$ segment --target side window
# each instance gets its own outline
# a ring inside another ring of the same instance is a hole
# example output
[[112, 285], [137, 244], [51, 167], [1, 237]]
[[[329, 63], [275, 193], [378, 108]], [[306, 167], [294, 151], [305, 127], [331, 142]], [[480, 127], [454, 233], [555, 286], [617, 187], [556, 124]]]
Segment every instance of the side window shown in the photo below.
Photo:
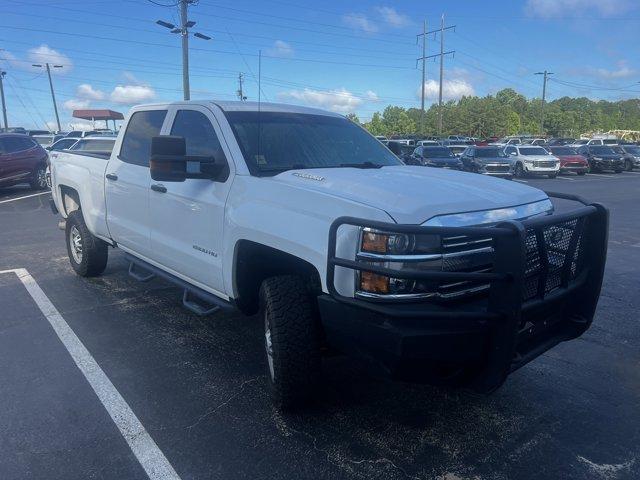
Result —
[[509, 155], [516, 152], [515, 148], [510, 146], [505, 149], [505, 153]]
[[203, 113], [193, 110], [179, 110], [176, 115], [171, 131], [171, 135], [184, 137], [186, 142], [186, 154], [190, 156], [205, 156], [215, 158], [216, 162], [222, 163], [226, 163], [226, 159], [218, 138], [214, 129], [210, 121]]
[[20, 138], [16, 136], [17, 137], [8, 137], [4, 139], [6, 153], [15, 153], [25, 149], [22, 143]]
[[123, 139], [119, 157], [124, 162], [142, 166], [148, 167], [150, 155], [152, 137], [159, 135], [167, 112], [164, 110], [153, 110], [149, 111], [140, 111], [133, 114], [129, 122]]
[[421, 156], [422, 150], [422, 148], [421, 147], [417, 147], [417, 149], [416, 147], [413, 153], [416, 156]]

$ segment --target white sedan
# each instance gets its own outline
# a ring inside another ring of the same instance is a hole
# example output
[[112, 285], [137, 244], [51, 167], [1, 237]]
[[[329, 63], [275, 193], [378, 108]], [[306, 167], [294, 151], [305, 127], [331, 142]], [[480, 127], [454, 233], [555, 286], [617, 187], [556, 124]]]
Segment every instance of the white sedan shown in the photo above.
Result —
[[516, 177], [521, 178], [530, 175], [546, 175], [550, 178], [554, 178], [558, 175], [560, 167], [560, 160], [544, 148], [539, 146], [509, 145], [505, 148], [505, 153], [509, 156], [514, 163], [514, 172]]

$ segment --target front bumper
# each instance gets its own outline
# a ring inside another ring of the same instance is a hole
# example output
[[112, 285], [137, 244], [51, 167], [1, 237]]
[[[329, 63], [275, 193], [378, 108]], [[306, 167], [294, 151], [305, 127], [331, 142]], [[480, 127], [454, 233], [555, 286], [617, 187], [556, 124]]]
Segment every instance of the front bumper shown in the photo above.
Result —
[[558, 173], [560, 169], [560, 165], [558, 164], [551, 166], [539, 166], [534, 163], [529, 163], [523, 162], [523, 167], [525, 172], [530, 175], [535, 175], [537, 174], [542, 175], [546, 175]]
[[[327, 284], [329, 294], [319, 297], [321, 318], [328, 342], [343, 351], [354, 353], [369, 360], [391, 376], [405, 380], [427, 380], [441, 367], [468, 366], [475, 372], [469, 382], [480, 391], [490, 391], [500, 386], [509, 374], [561, 342], [580, 336], [591, 325], [601, 288], [607, 247], [608, 211], [599, 204], [587, 204], [577, 197], [559, 194], [549, 195], [581, 202], [585, 205], [569, 213], [500, 223], [492, 227], [428, 227], [388, 224], [347, 217], [336, 219], [330, 230]], [[396, 232], [493, 238], [493, 267], [490, 272], [476, 273], [410, 270], [397, 271], [364, 261], [335, 257], [337, 232], [341, 225], [355, 225]], [[490, 284], [487, 294], [444, 302], [423, 300], [415, 303], [395, 303], [357, 299], [340, 295], [334, 285], [335, 267], [392, 275], [398, 278], [445, 281], [468, 280]]]
[[593, 158], [590, 162], [592, 169], [599, 170], [611, 170], [615, 171], [624, 169], [624, 160], [620, 159], [616, 160], [601, 159], [597, 160]]
[[560, 168], [560, 172], [563, 173], [573, 172], [578, 173], [585, 172], [585, 173], [589, 171], [589, 167], [588, 164], [574, 163], [569, 162], [565, 164], [561, 164]]

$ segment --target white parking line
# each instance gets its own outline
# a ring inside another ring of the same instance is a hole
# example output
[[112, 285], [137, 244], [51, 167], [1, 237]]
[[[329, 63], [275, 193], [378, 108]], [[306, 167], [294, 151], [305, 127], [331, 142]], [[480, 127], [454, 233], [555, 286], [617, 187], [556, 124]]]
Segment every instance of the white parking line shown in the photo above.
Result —
[[629, 174], [640, 175], [640, 172], [627, 171], [623, 173]]
[[42, 195], [48, 194], [52, 193], [49, 191], [45, 191], [47, 192], [42, 192], [34, 194], [24, 196], [11, 199], [5, 200], [0, 201], [0, 204], [2, 204], [16, 201], [24, 199]]
[[607, 175], [594, 173], [590, 173], [587, 175], [592, 176], [601, 177], [610, 178], [614, 178], [614, 176], [612, 175]]
[[575, 181], [575, 179], [562, 176], [557, 176], [556, 178], [558, 179], [571, 181]]
[[515, 179], [515, 178], [512, 180], [519, 182], [524, 183], [528, 183], [530, 182], [523, 180], [519, 179]]
[[0, 271], [0, 273], [15, 273], [52, 327], [63, 344], [107, 411], [150, 479], [155, 480], [181, 480], [167, 459], [126, 402], [86, 348], [72, 330], [27, 270], [22, 268], [18, 269]]

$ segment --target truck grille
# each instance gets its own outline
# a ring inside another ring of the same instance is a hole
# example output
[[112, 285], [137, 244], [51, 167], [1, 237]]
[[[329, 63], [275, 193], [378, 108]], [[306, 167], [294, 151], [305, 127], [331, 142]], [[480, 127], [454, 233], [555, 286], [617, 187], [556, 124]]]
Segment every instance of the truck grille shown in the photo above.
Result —
[[[539, 230], [528, 229], [525, 243], [526, 257], [523, 299], [528, 300], [538, 296], [543, 296], [561, 286], [563, 269], [568, 268], [568, 280], [574, 279], [581, 269], [583, 219], [576, 219], [543, 228]], [[443, 271], [476, 272], [491, 272], [493, 268], [493, 242], [491, 238], [472, 238], [460, 236], [458, 237], [446, 237], [442, 239], [443, 255]], [[458, 297], [488, 290], [489, 284], [466, 281], [439, 285], [439, 296], [446, 299]]]
[[534, 161], [534, 165], [535, 167], [544, 168], [553, 168], [556, 164], [556, 162], [554, 161]]
[[510, 165], [486, 165], [485, 168], [487, 172], [498, 173], [508, 173], [510, 170]]

